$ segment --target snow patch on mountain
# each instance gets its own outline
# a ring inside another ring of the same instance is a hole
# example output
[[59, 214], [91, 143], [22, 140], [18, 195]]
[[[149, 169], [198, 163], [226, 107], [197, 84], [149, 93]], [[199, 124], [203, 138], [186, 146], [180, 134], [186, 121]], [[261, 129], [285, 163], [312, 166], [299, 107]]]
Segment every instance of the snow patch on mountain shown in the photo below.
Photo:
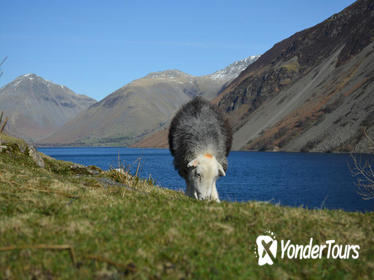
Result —
[[251, 64], [255, 62], [260, 56], [261, 55], [254, 55], [256, 56], [251, 56], [241, 60], [235, 62], [231, 64], [225, 68], [217, 71], [212, 74], [205, 76], [207, 77], [216, 80], [232, 80], [234, 79]]

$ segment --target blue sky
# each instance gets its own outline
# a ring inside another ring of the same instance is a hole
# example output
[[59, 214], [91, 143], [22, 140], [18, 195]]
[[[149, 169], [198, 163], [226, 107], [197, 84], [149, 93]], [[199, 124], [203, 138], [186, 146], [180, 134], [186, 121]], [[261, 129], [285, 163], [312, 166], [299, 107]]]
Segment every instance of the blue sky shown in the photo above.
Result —
[[224, 67], [237, 60], [253, 55], [264, 53], [276, 43], [303, 29], [310, 27], [320, 22], [354, 2], [345, 0], [328, 0], [236, 1], [207, 1], [201, 0], [175, 1], [66, 1], [31, 1], [5, 0], [0, 3], [0, 59], [8, 55], [8, 59], [1, 68], [4, 73], [0, 80], [0, 87], [22, 74], [34, 73], [56, 83], [65, 85], [78, 93], [85, 94], [99, 100], [131, 81], [142, 77], [151, 72], [169, 69], [177, 69], [193, 75], [202, 75], [211, 73]]

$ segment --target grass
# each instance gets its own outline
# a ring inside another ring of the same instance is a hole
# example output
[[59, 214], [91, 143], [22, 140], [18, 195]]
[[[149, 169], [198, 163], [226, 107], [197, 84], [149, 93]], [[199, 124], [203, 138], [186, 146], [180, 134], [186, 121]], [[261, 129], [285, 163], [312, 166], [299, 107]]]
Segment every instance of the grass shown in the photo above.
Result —
[[[180, 193], [155, 186], [151, 180], [143, 180], [128, 173], [122, 174], [115, 171], [102, 171], [97, 168], [72, 168], [73, 164], [44, 156], [46, 167], [40, 168], [24, 153], [10, 145], [13, 149], [0, 153], [0, 278], [7, 279], [120, 279], [124, 278], [137, 279], [286, 279], [338, 279], [374, 279], [374, 213], [357, 213], [323, 209], [315, 210], [286, 207], [259, 202], [240, 203], [195, 201]], [[268, 230], [273, 231], [278, 239], [291, 239], [294, 244], [307, 244], [312, 236], [316, 245], [331, 239], [340, 244], [360, 244], [360, 259], [338, 260], [331, 259], [305, 260], [277, 260], [273, 266], [258, 266], [254, 250], [256, 237]]]

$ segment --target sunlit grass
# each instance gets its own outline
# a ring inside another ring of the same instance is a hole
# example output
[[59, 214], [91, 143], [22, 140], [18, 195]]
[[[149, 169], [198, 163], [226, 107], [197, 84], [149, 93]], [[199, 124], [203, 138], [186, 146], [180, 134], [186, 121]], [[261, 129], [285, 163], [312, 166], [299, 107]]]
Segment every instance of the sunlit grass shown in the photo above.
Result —
[[[73, 164], [44, 157], [46, 169], [38, 168], [32, 160], [19, 150], [11, 153], [0, 153], [0, 278], [27, 278], [98, 279], [137, 278], [172, 279], [190, 278], [195, 279], [225, 279], [320, 278], [373, 279], [374, 263], [374, 236], [373, 213], [354, 213], [332, 210], [310, 210], [280, 206], [257, 202], [240, 203], [195, 201], [178, 192], [155, 186], [154, 182], [136, 177], [127, 170], [120, 172], [114, 170], [104, 171], [92, 167], [86, 169], [72, 168]], [[273, 266], [258, 267], [254, 249], [256, 237], [268, 230], [273, 231], [278, 239], [291, 239], [293, 243], [306, 244], [312, 236], [317, 244], [333, 239], [340, 244], [359, 244], [361, 248], [359, 260], [335, 260], [331, 259], [313, 260], [277, 260]]]

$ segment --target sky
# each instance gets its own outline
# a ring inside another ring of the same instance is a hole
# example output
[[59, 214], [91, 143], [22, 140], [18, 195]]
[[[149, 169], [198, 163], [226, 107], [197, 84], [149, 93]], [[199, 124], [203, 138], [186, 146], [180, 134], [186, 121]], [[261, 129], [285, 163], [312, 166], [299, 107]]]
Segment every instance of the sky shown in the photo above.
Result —
[[151, 72], [173, 69], [177, 69], [192, 75], [203, 75], [212, 73], [238, 60], [265, 52], [278, 42], [306, 28], [311, 27], [355, 2], [346, 0], [306, 0], [218, 1], [191, 0], [185, 1], [126, 1], [80, 1], [37, 0], [33, 1], [3, 0], [0, 4], [0, 62], [4, 57], [8, 57], [1, 67], [0, 88], [19, 76], [28, 73], [34, 73], [46, 79], [68, 87], [77, 93], [84, 94], [99, 100], [133, 80], [144, 76]]

